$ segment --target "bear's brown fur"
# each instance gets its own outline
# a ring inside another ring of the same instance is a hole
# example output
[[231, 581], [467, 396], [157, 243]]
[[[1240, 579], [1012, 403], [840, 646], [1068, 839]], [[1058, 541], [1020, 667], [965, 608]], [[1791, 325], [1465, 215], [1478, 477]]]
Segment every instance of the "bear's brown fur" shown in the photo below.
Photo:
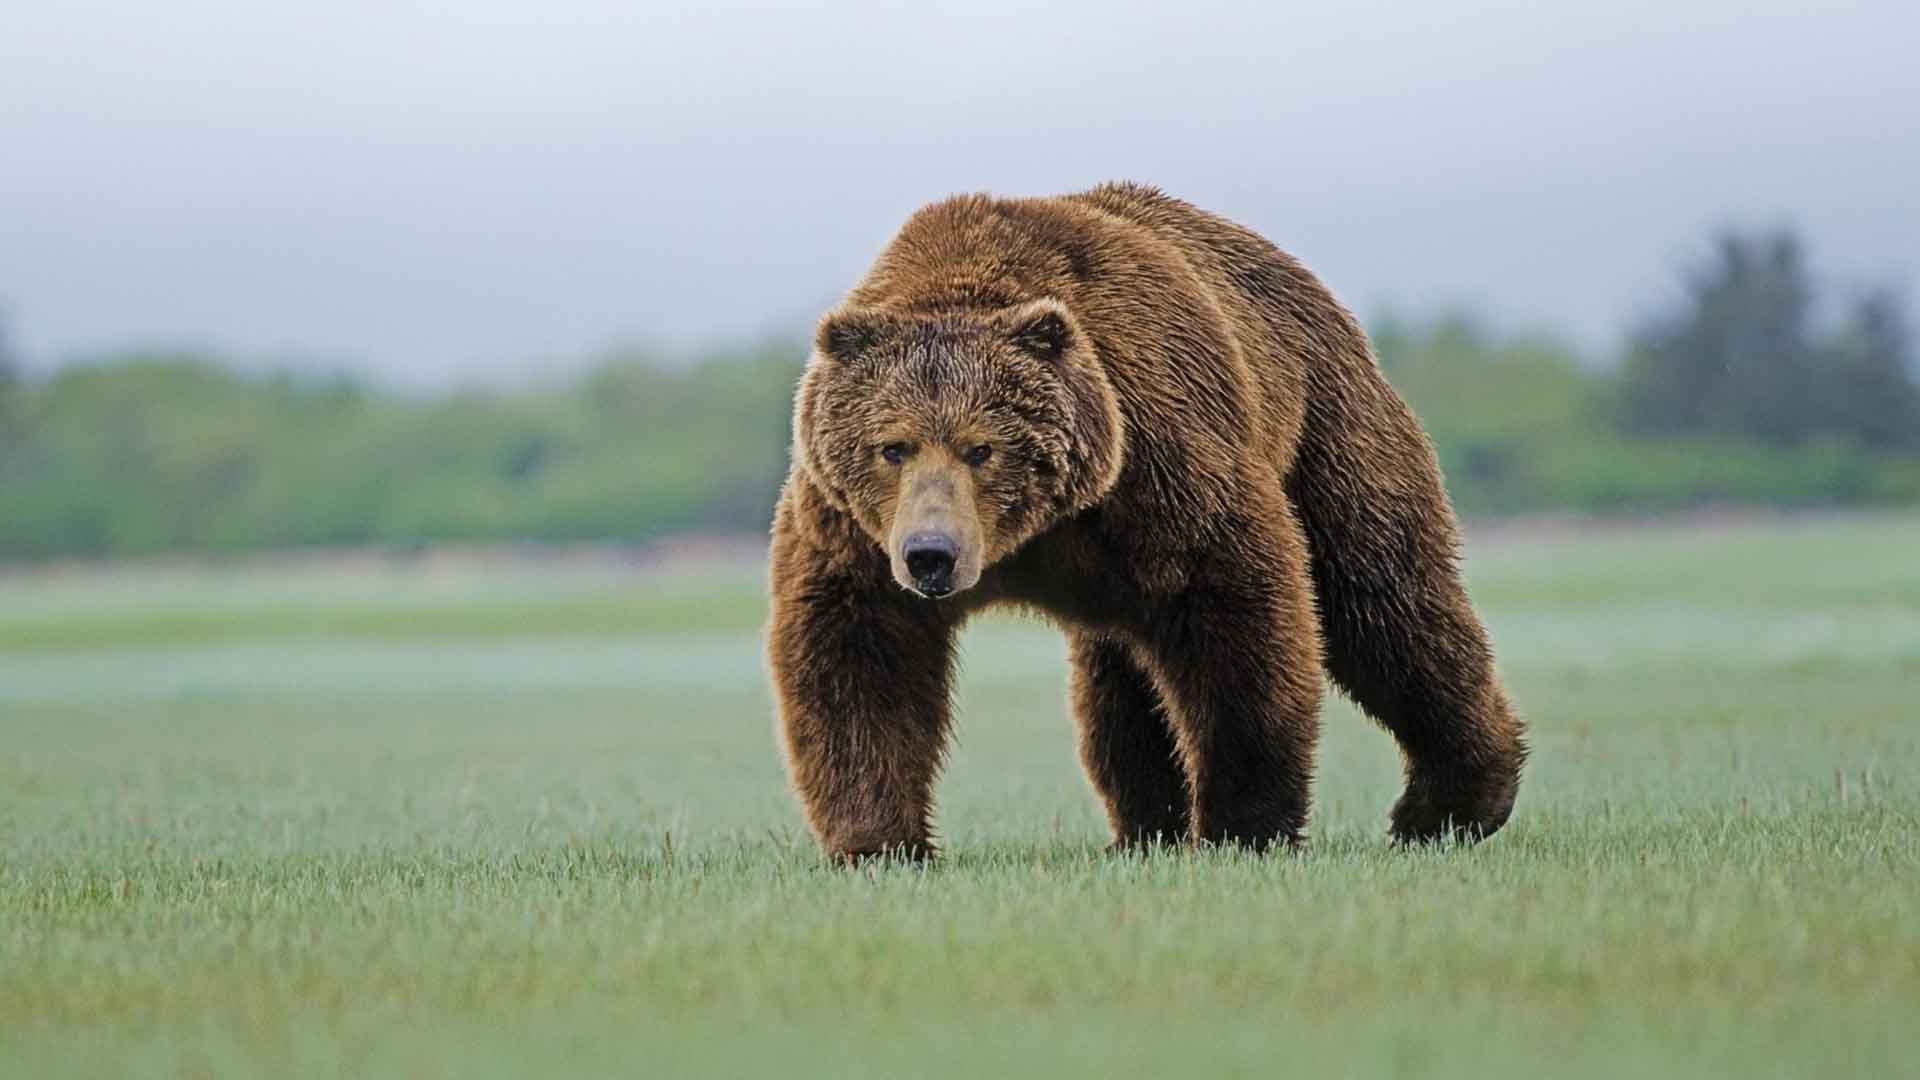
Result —
[[1324, 672], [1398, 739], [1406, 760], [1407, 788], [1390, 815], [1395, 837], [1484, 837], [1509, 818], [1525, 753], [1521, 726], [1495, 676], [1489, 643], [1456, 575], [1457, 530], [1427, 437], [1381, 375], [1358, 323], [1306, 269], [1254, 233], [1148, 187], [1120, 184], [1055, 198], [954, 197], [916, 212], [845, 301], [823, 320], [795, 401], [794, 462], [773, 522], [769, 650], [790, 774], [816, 838], [832, 857], [931, 854], [930, 793], [946, 747], [955, 631], [988, 605], [1017, 604], [1056, 619], [1069, 633], [1080, 753], [1120, 842], [1297, 843], [1306, 825]]

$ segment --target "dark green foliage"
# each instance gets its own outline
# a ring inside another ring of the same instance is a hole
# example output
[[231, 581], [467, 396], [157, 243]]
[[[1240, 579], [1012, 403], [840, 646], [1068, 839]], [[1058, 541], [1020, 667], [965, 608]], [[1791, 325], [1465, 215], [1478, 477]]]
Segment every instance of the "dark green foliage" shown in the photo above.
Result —
[[1553, 510], [1610, 513], [1636, 513], [1719, 504], [1800, 507], [1920, 503], [1920, 456], [1883, 452], [1892, 443], [1809, 433], [1796, 445], [1784, 446], [1730, 432], [1702, 432], [1684, 428], [1659, 434], [1617, 423], [1617, 402], [1631, 392], [1634, 376], [1584, 369], [1570, 351], [1545, 340], [1496, 340], [1468, 320], [1456, 316], [1420, 330], [1389, 320], [1373, 335], [1388, 376], [1421, 417], [1436, 443], [1455, 504], [1466, 514], [1496, 514]]
[[1878, 289], [1858, 300], [1845, 327], [1825, 346], [1830, 362], [1830, 384], [1820, 399], [1827, 410], [1822, 418], [1826, 429], [1846, 432], [1865, 445], [1878, 448], [1920, 447], [1920, 386], [1914, 383], [1912, 333], [1898, 295], [1889, 289]]
[[1800, 240], [1790, 231], [1748, 235], [1728, 231], [1719, 237], [1713, 260], [1689, 274], [1684, 305], [1645, 324], [1635, 336], [1624, 371], [1622, 394], [1625, 421], [1637, 431], [1684, 436], [1731, 436], [1788, 448], [1819, 438], [1849, 441], [1873, 448], [1920, 445], [1920, 393], [1910, 375], [1910, 335], [1896, 294], [1882, 289], [1859, 300], [1838, 332], [1822, 334], [1814, 324], [1817, 292]]

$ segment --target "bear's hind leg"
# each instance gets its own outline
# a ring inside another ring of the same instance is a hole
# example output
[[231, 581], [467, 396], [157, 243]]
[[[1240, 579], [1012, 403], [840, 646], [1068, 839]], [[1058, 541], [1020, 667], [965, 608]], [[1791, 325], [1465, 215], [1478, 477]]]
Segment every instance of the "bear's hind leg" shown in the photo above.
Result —
[[1098, 635], [1077, 633], [1070, 636], [1073, 666], [1072, 695], [1081, 761], [1105, 803], [1116, 847], [1144, 847], [1155, 843], [1178, 844], [1188, 839], [1189, 819], [1185, 772], [1157, 690], [1124, 642]]
[[1316, 596], [1332, 678], [1353, 700], [1394, 735], [1406, 759], [1406, 790], [1391, 813], [1391, 833], [1402, 841], [1482, 838], [1501, 828], [1511, 813], [1526, 752], [1521, 724], [1497, 679], [1488, 637], [1469, 603], [1457, 570], [1457, 529], [1430, 446], [1413, 418], [1374, 371], [1361, 375], [1372, 394], [1351, 394], [1304, 436], [1288, 487], [1308, 536]]

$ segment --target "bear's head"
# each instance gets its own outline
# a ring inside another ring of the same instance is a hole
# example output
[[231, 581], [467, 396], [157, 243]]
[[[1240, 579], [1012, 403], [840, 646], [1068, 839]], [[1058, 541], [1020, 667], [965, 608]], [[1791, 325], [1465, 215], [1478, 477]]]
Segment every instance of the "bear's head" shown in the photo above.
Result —
[[834, 505], [846, 511], [887, 554], [897, 583], [924, 597], [941, 597], [973, 587], [989, 567], [1059, 521], [1099, 502], [1115, 486], [1124, 454], [1125, 434], [1119, 402], [1095, 349], [1067, 307], [1050, 298], [999, 309], [908, 313], [850, 305], [824, 317], [796, 399], [794, 440], [798, 459], [808, 476]]

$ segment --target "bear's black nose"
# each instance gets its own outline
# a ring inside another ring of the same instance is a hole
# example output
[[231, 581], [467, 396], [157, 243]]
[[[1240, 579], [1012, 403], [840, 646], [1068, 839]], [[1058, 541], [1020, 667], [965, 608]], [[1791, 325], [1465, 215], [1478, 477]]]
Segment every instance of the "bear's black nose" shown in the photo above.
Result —
[[919, 591], [931, 596], [943, 596], [952, 591], [952, 576], [957, 556], [957, 546], [953, 538], [937, 533], [918, 533], [907, 537], [903, 547], [903, 555], [909, 573]]

